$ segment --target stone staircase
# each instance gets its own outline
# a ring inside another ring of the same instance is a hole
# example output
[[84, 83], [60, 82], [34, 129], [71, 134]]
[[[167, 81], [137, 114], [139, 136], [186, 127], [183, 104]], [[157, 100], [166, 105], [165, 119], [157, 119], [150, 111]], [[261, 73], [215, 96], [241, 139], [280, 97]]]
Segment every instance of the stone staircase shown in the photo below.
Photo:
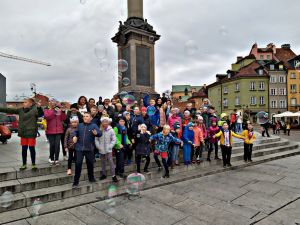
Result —
[[[111, 178], [91, 184], [88, 181], [86, 168], [83, 169], [80, 184], [78, 188], [72, 188], [72, 183], [73, 177], [66, 175], [67, 166], [65, 162], [63, 165], [51, 167], [48, 164], [40, 165], [37, 171], [25, 170], [27, 171], [20, 171], [14, 168], [0, 169], [0, 194], [9, 191], [13, 193], [14, 197], [12, 205], [7, 208], [0, 207], [0, 224], [3, 224], [31, 217], [33, 210], [33, 203], [35, 199], [40, 199], [43, 204], [38, 214], [45, 214], [73, 207], [106, 199], [109, 185], [113, 184], [117, 186], [118, 195], [126, 193], [126, 187], [125, 180], [120, 179], [117, 184], [112, 182]], [[166, 179], [162, 179], [162, 172], [157, 172], [157, 167], [152, 156], [150, 166], [151, 174], [145, 174], [146, 180], [145, 189], [166, 185], [186, 180], [234, 169], [242, 168], [248, 166], [295, 155], [300, 154], [299, 144], [274, 136], [270, 138], [265, 138], [259, 137], [253, 148], [253, 163], [244, 163], [243, 158], [243, 143], [239, 141], [235, 140], [232, 157], [232, 162], [233, 166], [229, 168], [223, 168], [221, 160], [212, 160], [212, 162], [205, 161], [199, 165], [195, 164], [188, 167], [183, 166], [178, 166], [171, 170], [170, 178]], [[99, 178], [101, 168], [98, 160], [95, 164], [95, 177]], [[136, 169], [135, 165], [131, 165], [124, 168], [127, 174], [133, 173]], [[109, 174], [109, 168], [107, 168], [107, 174]], [[204, 158], [207, 154], [205, 151]]]

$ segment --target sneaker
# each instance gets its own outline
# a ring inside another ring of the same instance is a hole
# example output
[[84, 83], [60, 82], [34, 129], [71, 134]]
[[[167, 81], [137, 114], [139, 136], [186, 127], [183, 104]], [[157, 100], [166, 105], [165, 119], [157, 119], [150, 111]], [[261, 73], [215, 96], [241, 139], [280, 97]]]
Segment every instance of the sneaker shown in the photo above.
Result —
[[68, 156], [64, 156], [63, 158], [65, 162], [66, 161], [68, 160]]
[[26, 165], [22, 165], [20, 168], [21, 172], [22, 170], [26, 170], [27, 168], [27, 166]]
[[53, 163], [56, 165], [60, 165], [59, 161], [57, 160]]
[[89, 180], [90, 183], [95, 183], [96, 181], [94, 177], [92, 180]]
[[107, 178], [107, 176], [105, 175], [103, 175], [98, 179], [103, 180]]
[[78, 188], [79, 184], [77, 183], [73, 183], [72, 188]]
[[227, 166], [230, 167], [233, 165], [230, 163], [228, 163]]
[[112, 178], [113, 182], [118, 182], [118, 180], [116, 176], [113, 176]]
[[37, 168], [36, 164], [33, 164], [32, 166], [32, 170], [35, 171], [37, 170]]
[[68, 176], [72, 175], [72, 170], [70, 169], [67, 170], [67, 175], [70, 175]]
[[49, 158], [48, 162], [51, 163], [55, 162], [53, 161]]

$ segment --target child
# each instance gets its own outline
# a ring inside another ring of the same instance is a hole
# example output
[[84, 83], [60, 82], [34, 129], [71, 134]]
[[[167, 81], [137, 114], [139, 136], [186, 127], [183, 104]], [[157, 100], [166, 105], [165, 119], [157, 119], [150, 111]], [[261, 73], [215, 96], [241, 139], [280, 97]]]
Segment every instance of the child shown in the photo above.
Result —
[[[199, 165], [202, 160], [202, 148], [205, 144], [203, 136], [203, 131], [197, 124], [199, 124], [199, 122], [194, 126], [194, 140], [196, 155], [196, 160]], [[195, 163], [194, 157], [194, 153], [192, 153], [191, 158], [193, 163]]]
[[73, 116], [75, 117], [71, 117], [70, 120], [71, 126], [67, 129], [64, 141], [65, 151], [68, 152], [69, 157], [68, 158], [68, 166], [67, 175], [72, 175], [72, 171], [71, 169], [72, 163], [75, 158], [75, 145], [73, 141], [73, 138], [75, 134], [76, 128], [77, 130], [79, 120], [77, 116]]
[[227, 122], [224, 122], [222, 126], [222, 130], [218, 133], [212, 137], [216, 138], [220, 137], [220, 142], [222, 154], [223, 163], [223, 167], [227, 167], [226, 166], [230, 167], [232, 166], [230, 162], [232, 149], [232, 138], [233, 136], [240, 139], [246, 139], [242, 136], [238, 135], [229, 129], [229, 126]]
[[190, 111], [187, 110], [185, 111], [184, 112], [182, 120], [182, 126], [183, 128], [182, 129], [184, 133], [185, 127], [189, 124], [187, 123], [191, 122], [191, 118], [192, 119], [190, 115], [191, 114]]
[[[172, 153], [171, 155], [172, 159], [172, 163], [171, 168], [174, 168], [174, 165], [179, 166], [179, 153], [180, 145], [175, 143], [172, 143]], [[171, 131], [171, 134], [176, 138], [181, 139], [182, 135], [181, 127], [179, 122], [175, 122], [173, 127], [173, 131]]]
[[290, 122], [287, 122], [286, 127], [288, 137], [289, 136], [290, 136], [291, 125]]
[[90, 182], [96, 182], [95, 178], [94, 177], [94, 149], [95, 136], [100, 137], [102, 134], [97, 125], [91, 123], [92, 119], [91, 113], [87, 112], [86, 111], [83, 115], [83, 123], [79, 124], [77, 129], [73, 138], [73, 141], [76, 145], [76, 157], [75, 174], [73, 184], [73, 188], [74, 188], [78, 187], [82, 168], [82, 164], [85, 156], [88, 172], [88, 177]]
[[247, 162], [247, 161], [252, 162], [251, 155], [252, 157], [252, 152], [253, 142], [255, 142], [256, 138], [256, 136], [253, 130], [253, 125], [250, 123], [248, 123], [247, 129], [243, 131], [242, 136], [244, 136], [244, 161]]
[[160, 167], [160, 163], [158, 157], [159, 154], [161, 156], [163, 165], [165, 170], [165, 176], [164, 174], [163, 178], [169, 178], [169, 171], [166, 159], [168, 154], [168, 147], [171, 142], [181, 143], [182, 145], [182, 141], [180, 139], [173, 137], [170, 133], [170, 127], [169, 125], [165, 125], [163, 128], [163, 131], [154, 135], [150, 137], [150, 141], [154, 140], [156, 141], [154, 158], [159, 167]]
[[217, 125], [217, 120], [216, 118], [212, 118], [211, 122], [211, 126], [210, 126], [208, 131], [209, 141], [209, 149], [207, 157], [207, 161], [211, 162], [210, 158], [211, 152], [212, 152], [214, 147], [215, 151], [215, 159], [217, 160], [221, 159], [218, 156], [218, 143], [219, 139], [218, 138], [214, 138], [214, 135], [218, 133], [220, 130], [218, 126]]
[[125, 119], [121, 117], [122, 118], [119, 118], [118, 124], [114, 129], [114, 130], [116, 137], [116, 143], [114, 147], [115, 151], [116, 161], [116, 165], [115, 174], [120, 176], [121, 178], [125, 178], [124, 171], [124, 154], [131, 143], [128, 137], [127, 133], [127, 129], [125, 125]]
[[147, 127], [145, 124], [141, 124], [140, 127], [140, 132], [139, 130], [136, 136], [136, 154], [137, 172], [139, 173], [141, 172], [140, 169], [141, 160], [144, 155], [146, 159], [146, 163], [144, 167], [144, 171], [145, 173], [149, 173], [148, 167], [150, 163], [150, 136], [151, 134], [148, 130], [147, 132]]
[[115, 174], [115, 165], [113, 161], [112, 150], [116, 143], [116, 136], [114, 131], [110, 124], [112, 121], [112, 119], [107, 117], [102, 117], [101, 120], [101, 126], [100, 130], [102, 131], [102, 136], [96, 140], [95, 144], [98, 149], [100, 153], [101, 162], [101, 166], [102, 170], [100, 180], [103, 180], [107, 178], [106, 173], [106, 161], [109, 160], [110, 166], [110, 171], [112, 178], [113, 182], [118, 182], [118, 180]]
[[183, 148], [183, 157], [184, 165], [189, 166], [187, 165], [191, 164], [191, 148], [194, 147], [194, 124], [191, 122], [189, 122], [184, 130], [183, 135], [183, 139], [184, 143]]
[[222, 129], [222, 127], [225, 122], [227, 122], [229, 125], [229, 122], [227, 118], [227, 114], [225, 113], [221, 113], [220, 118], [220, 120], [218, 122], [218, 126], [221, 131]]

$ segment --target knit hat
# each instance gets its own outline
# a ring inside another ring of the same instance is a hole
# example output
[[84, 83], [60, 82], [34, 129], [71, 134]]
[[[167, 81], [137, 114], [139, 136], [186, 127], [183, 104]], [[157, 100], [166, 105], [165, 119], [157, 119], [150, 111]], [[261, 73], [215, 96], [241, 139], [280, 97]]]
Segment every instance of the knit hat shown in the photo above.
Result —
[[191, 122], [190, 122], [186, 125], [189, 127], [193, 126], [195, 125]]
[[105, 117], [105, 116], [101, 118], [101, 122], [106, 121], [110, 123], [112, 122], [112, 119], [108, 117]]
[[179, 108], [174, 108], [173, 110], [175, 114], [178, 114], [180, 112]]
[[142, 107], [141, 110], [141, 112], [147, 112], [147, 108], [146, 107]]
[[217, 122], [217, 119], [214, 117], [212, 117], [211, 120], [212, 124], [214, 122]]
[[197, 118], [199, 120], [203, 120], [203, 117], [200, 115], [198, 115]]
[[180, 129], [180, 123], [179, 122], [175, 122], [173, 126], [174, 130], [179, 129]]
[[78, 116], [73, 116], [70, 118], [70, 122], [74, 122], [77, 121], [78, 123], [79, 119]]
[[185, 112], [184, 110], [184, 114], [190, 115], [190, 111], [186, 110]]
[[220, 116], [221, 120], [222, 119], [225, 117], [227, 117], [227, 114], [226, 113], [222, 113]]
[[124, 112], [123, 113], [123, 117], [126, 117], [126, 115], [130, 114], [130, 113], [126, 111]]

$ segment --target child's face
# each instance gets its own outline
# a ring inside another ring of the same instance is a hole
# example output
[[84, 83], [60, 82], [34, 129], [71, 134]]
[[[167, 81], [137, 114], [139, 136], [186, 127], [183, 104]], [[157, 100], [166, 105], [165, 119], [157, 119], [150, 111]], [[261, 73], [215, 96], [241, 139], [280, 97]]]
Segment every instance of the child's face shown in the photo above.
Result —
[[224, 123], [222, 127], [223, 127], [224, 130], [228, 130], [229, 127], [227, 123]]
[[254, 129], [253, 128], [252, 124], [248, 124], [248, 129], [250, 130]]
[[191, 126], [190, 125], [189, 130], [193, 130], [193, 128], [195, 127]]
[[147, 130], [145, 126], [142, 126], [141, 129], [141, 130], [144, 134]]
[[153, 106], [155, 105], [155, 100], [151, 99], [150, 101], [150, 105]]
[[170, 130], [166, 128], [163, 128], [163, 133], [164, 135], [168, 135], [170, 132]]
[[216, 126], [216, 122], [212, 122], [212, 126]]
[[125, 125], [125, 121], [124, 120], [120, 120], [119, 123], [120, 126], [124, 126]]
[[178, 129], [174, 130], [178, 133], [180, 132], [180, 128], [176, 128]]
[[77, 128], [78, 124], [78, 121], [72, 121], [71, 124], [72, 128]]
[[105, 128], [107, 128], [109, 124], [110, 123], [106, 120], [105, 120], [102, 122], [102, 126]]

